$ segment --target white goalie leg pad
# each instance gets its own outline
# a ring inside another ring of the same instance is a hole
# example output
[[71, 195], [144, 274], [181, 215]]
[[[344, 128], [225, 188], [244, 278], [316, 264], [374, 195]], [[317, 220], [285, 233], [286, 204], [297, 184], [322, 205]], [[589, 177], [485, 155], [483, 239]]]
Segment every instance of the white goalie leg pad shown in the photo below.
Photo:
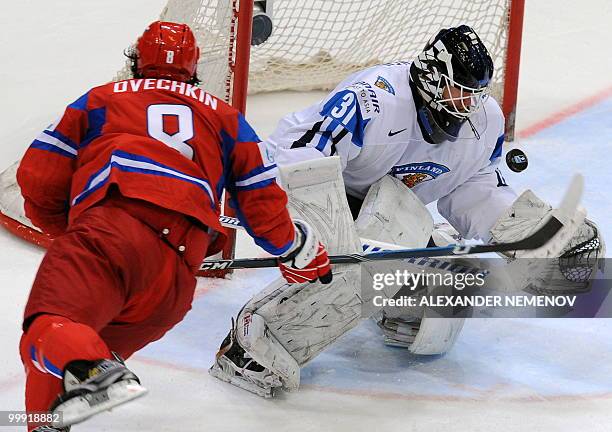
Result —
[[[362, 301], [360, 290], [360, 265], [334, 265], [332, 269], [334, 274], [333, 282], [325, 285], [320, 283], [289, 284], [282, 278], [276, 279], [247, 303], [239, 315], [235, 332], [237, 342], [253, 361], [266, 369], [262, 372], [237, 370], [223, 355], [213, 366], [211, 373], [221, 379], [263, 396], [272, 396], [275, 387], [282, 387], [288, 390], [296, 389], [299, 384], [299, 368], [353, 327], [360, 321]], [[343, 253], [359, 253], [361, 249], [360, 239], [356, 232], [346, 198], [339, 158], [329, 157], [279, 167], [280, 181], [289, 198], [288, 207], [292, 217], [308, 221], [330, 254]]]
[[[425, 309], [418, 325], [418, 330], [413, 341], [407, 348], [411, 353], [421, 355], [436, 355], [448, 353], [457, 340], [463, 328], [465, 322], [465, 318], [448, 318], [432, 317], [427, 315], [427, 309]], [[437, 241], [439, 246], [444, 246], [444, 236], [439, 236]], [[444, 226], [444, 233], [453, 231]], [[449, 237], [446, 244], [450, 244], [452, 237]], [[412, 326], [416, 326], [415, 322]]]
[[[398, 179], [392, 176], [385, 176], [371, 186], [366, 196], [356, 223], [357, 230], [361, 237], [394, 244], [406, 248], [418, 248], [426, 246], [433, 234], [437, 243], [442, 246], [445, 239], [449, 244], [455, 231], [446, 227], [436, 235], [432, 216], [418, 197]], [[442, 354], [451, 349], [466, 321], [462, 318], [434, 318], [423, 315], [425, 308], [403, 308], [398, 315], [398, 308], [384, 308], [382, 314], [377, 314], [376, 319], [384, 334], [386, 344], [391, 346], [406, 347], [412, 353], [425, 355]], [[414, 273], [422, 271], [423, 267], [415, 264]]]
[[408, 348], [411, 353], [422, 355], [434, 355], [443, 354], [449, 351], [455, 343], [463, 327], [465, 320], [464, 318], [435, 318], [424, 316], [421, 320], [419, 330], [414, 341]]
[[463, 242], [463, 238], [456, 229], [449, 224], [445, 222], [441, 223], [436, 223], [434, 226], [434, 230], [432, 233], [432, 238], [436, 246], [444, 246], [452, 244], [457, 244]]
[[[269, 301], [252, 311], [263, 317], [269, 330], [301, 366], [306, 363], [358, 323], [361, 316], [360, 265], [333, 265], [334, 280], [329, 284], [313, 283], [286, 285], [276, 290], [275, 295], [268, 297]], [[329, 157], [279, 167], [280, 181], [289, 198], [289, 210], [293, 218], [305, 219], [312, 227], [330, 254], [361, 252], [361, 244], [347, 203], [339, 158]]]
[[263, 317], [270, 331], [296, 360], [300, 366], [304, 365], [337, 339], [351, 329], [356, 326], [360, 319], [362, 302], [360, 290], [360, 281], [359, 266], [352, 266], [356, 269], [343, 270], [334, 268], [334, 280], [329, 284], [324, 285], [317, 282], [310, 284], [303, 284], [299, 287], [289, 287], [277, 296], [257, 309], [257, 313]]

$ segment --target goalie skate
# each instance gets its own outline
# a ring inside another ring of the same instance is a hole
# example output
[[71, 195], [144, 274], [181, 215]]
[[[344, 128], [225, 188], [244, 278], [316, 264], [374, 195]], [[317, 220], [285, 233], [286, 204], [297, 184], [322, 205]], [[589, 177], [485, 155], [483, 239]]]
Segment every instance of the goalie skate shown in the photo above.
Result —
[[137, 376], [125, 367], [124, 363], [117, 356], [116, 360], [85, 361], [81, 360], [69, 363], [64, 374], [64, 383], [65, 393], [58, 397], [50, 410], [54, 413], [62, 413], [62, 418], [59, 427], [69, 426], [83, 421], [97, 414], [123, 404], [146, 394], [148, 390], [141, 386]]
[[218, 379], [224, 381], [262, 397], [267, 398], [273, 397], [276, 388], [282, 387], [282, 382], [279, 376], [255, 362], [235, 340], [234, 323], [232, 319], [232, 328], [227, 336], [222, 343], [220, 348], [216, 356], [216, 360], [209, 370], [210, 374]]

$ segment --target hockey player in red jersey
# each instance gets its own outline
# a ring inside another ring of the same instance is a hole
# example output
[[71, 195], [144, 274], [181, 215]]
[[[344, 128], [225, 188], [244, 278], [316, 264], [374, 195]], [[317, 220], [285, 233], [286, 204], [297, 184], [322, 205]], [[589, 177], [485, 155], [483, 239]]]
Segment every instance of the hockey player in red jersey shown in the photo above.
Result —
[[146, 393], [135, 374], [125, 367], [122, 359], [162, 336], [183, 318], [190, 308], [196, 282], [194, 275], [202, 259], [222, 248], [226, 234], [218, 222], [221, 191], [228, 189], [238, 215], [258, 245], [279, 257], [279, 266], [287, 281], [332, 280], [327, 253], [305, 221], [291, 221], [286, 206], [287, 197], [275, 182], [276, 166], [262, 151], [256, 134], [238, 111], [196, 86], [199, 50], [189, 26], [165, 22], [152, 23], [137, 42], [133, 60], [134, 79], [111, 83], [94, 88], [67, 107], [62, 117], [42, 132], [27, 150], [16, 175], [25, 200], [26, 215], [42, 230], [55, 238], [38, 270], [25, 311], [20, 351], [26, 372], [26, 411], [63, 413], [63, 421], [42, 427], [31, 423], [28, 430], [65, 431], [73, 424]]

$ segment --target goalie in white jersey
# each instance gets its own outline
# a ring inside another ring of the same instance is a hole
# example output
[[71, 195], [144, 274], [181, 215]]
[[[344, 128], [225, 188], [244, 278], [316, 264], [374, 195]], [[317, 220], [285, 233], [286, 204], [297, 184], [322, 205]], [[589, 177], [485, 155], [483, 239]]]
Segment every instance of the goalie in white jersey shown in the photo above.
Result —
[[371, 185], [387, 174], [395, 175], [426, 204], [438, 200], [438, 210], [464, 238], [490, 239], [489, 230], [501, 214], [516, 198], [515, 192], [507, 186], [498, 168], [504, 137], [504, 117], [498, 104], [489, 94], [489, 84], [493, 74], [493, 63], [485, 47], [475, 33], [467, 25], [440, 31], [413, 63], [399, 62], [375, 66], [353, 74], [345, 80], [324, 100], [301, 111], [289, 114], [281, 120], [277, 128], [267, 141], [279, 165], [323, 156], [338, 155], [341, 159], [347, 195], [362, 200]]
[[[440, 30], [413, 62], [400, 62], [374, 66], [354, 74], [341, 83], [322, 101], [301, 111], [286, 115], [264, 145], [270, 167], [275, 163], [281, 168], [281, 182], [288, 191], [293, 211], [317, 218], [316, 213], [331, 213], [329, 204], [334, 198], [332, 181], [327, 187], [315, 184], [325, 181], [318, 178], [305, 188], [307, 197], [298, 197], [299, 188], [291, 189], [308, 177], [306, 168], [300, 168], [284, 183], [282, 166], [290, 170], [292, 163], [338, 155], [352, 218], [356, 219], [365, 196], [367, 204], [357, 220], [357, 229], [372, 226], [372, 201], [404, 201], [403, 206], [382, 209], [386, 226], [380, 231], [359, 232], [360, 236], [412, 247], [421, 247], [445, 237], [433, 232], [433, 221], [423, 205], [437, 200], [438, 210], [462, 237], [498, 242], [507, 242], [522, 238], [553, 210], [528, 190], [519, 197], [506, 183], [498, 167], [504, 140], [504, 117], [498, 103], [488, 94], [494, 63], [483, 43], [469, 26]], [[263, 396], [270, 396], [275, 388], [295, 389], [299, 383], [299, 369], [340, 336], [356, 325], [362, 300], [351, 285], [359, 285], [359, 277], [336, 265], [331, 286], [290, 288], [281, 282], [271, 284], [247, 303], [239, 313], [236, 325], [222, 344], [211, 373], [221, 379]], [[389, 316], [383, 312], [378, 321], [388, 344], [405, 347], [416, 354], [441, 354], [451, 348], [463, 325], [463, 319], [433, 319], [422, 316]], [[586, 221], [563, 251], [576, 250], [591, 241], [589, 251], [602, 256], [604, 247], [592, 222]], [[426, 233], [415, 243], [400, 243], [411, 230]], [[350, 238], [343, 226], [354, 225], [348, 213], [349, 222], [337, 223], [337, 237]], [[326, 245], [345, 247], [350, 241], [327, 239]], [[331, 254], [352, 252], [345, 250], [330, 250]]]

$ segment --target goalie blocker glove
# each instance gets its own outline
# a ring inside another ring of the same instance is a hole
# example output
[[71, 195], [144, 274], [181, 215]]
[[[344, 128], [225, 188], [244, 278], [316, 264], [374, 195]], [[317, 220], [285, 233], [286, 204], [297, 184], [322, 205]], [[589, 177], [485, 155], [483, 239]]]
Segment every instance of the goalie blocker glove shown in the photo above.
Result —
[[318, 279], [322, 284], [329, 284], [332, 280], [332, 275], [329, 258], [326, 249], [318, 240], [316, 235], [310, 226], [304, 221], [297, 219], [293, 221], [296, 228], [294, 246], [283, 255], [278, 258], [279, 266], [282, 276], [290, 283], [295, 283], [314, 282]]

